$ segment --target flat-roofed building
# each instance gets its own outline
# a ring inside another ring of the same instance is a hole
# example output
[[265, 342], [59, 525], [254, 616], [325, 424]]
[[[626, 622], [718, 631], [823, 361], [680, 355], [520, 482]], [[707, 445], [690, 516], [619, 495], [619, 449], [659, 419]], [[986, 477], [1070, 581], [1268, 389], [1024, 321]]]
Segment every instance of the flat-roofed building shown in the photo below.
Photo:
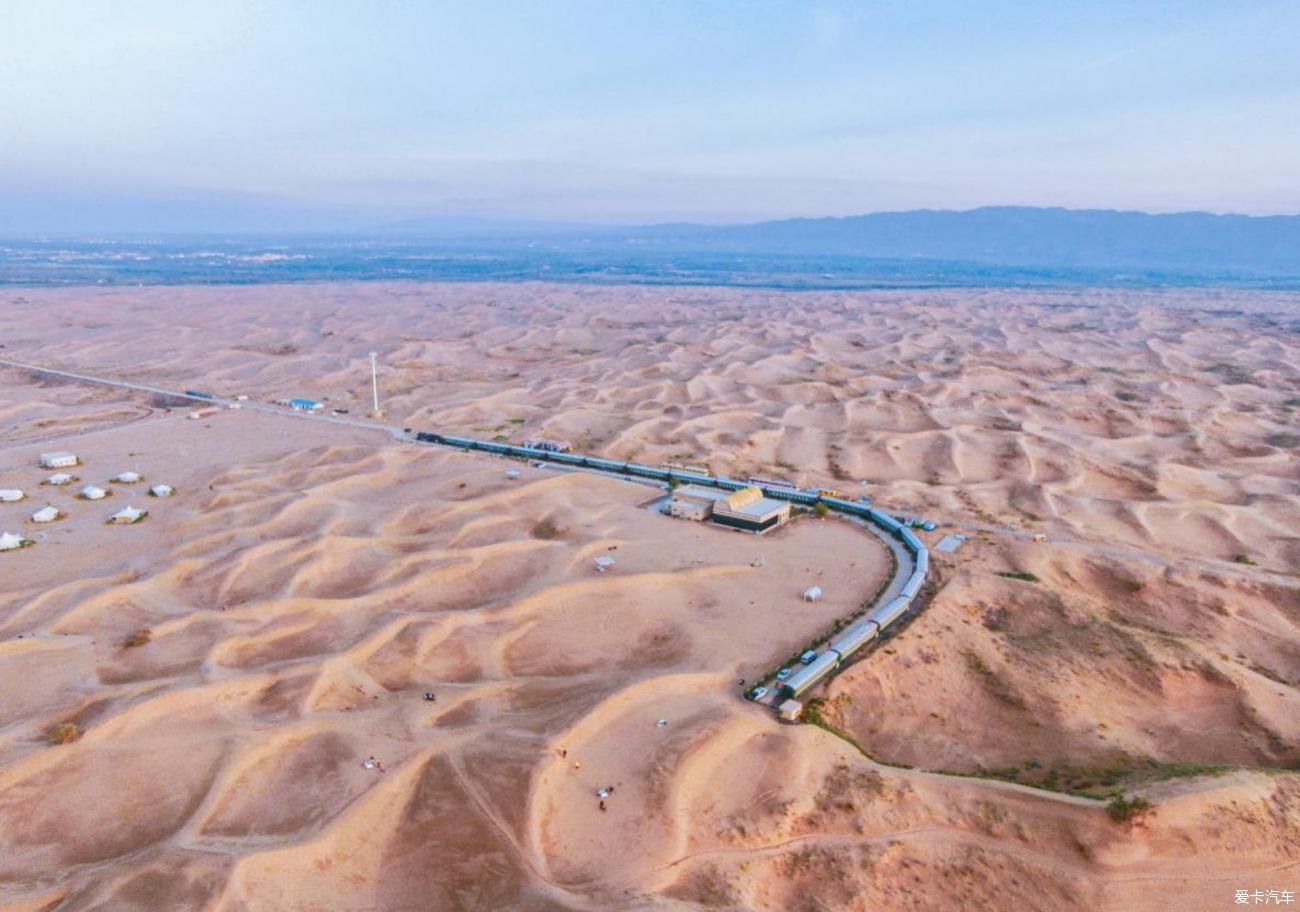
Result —
[[788, 521], [791, 514], [791, 504], [787, 501], [766, 498], [759, 488], [750, 486], [731, 493], [714, 504], [711, 519], [718, 524], [753, 532], [762, 532]]
[[40, 463], [43, 468], [66, 468], [78, 465], [78, 458], [75, 454], [65, 451], [55, 451], [57, 452], [43, 453], [40, 457]]
[[675, 517], [696, 521], [703, 521], [709, 518], [713, 511], [715, 503], [725, 499], [729, 492], [700, 485], [685, 485], [674, 489], [669, 507], [669, 514]]

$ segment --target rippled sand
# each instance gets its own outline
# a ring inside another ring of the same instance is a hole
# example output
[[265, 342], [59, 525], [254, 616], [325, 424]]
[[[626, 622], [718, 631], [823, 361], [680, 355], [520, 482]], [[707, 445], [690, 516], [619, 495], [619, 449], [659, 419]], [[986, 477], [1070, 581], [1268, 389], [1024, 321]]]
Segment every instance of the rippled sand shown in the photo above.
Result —
[[[1274, 772], [1300, 757], [1300, 436], [1300, 302], [1284, 296], [1190, 292], [964, 292], [852, 294], [513, 285], [326, 284], [288, 287], [5, 291], [11, 330], [0, 356], [255, 399], [308, 395], [363, 416], [369, 409], [368, 351], [379, 351], [386, 421], [515, 440], [541, 433], [622, 459], [704, 461], [719, 473], [759, 472], [871, 494], [888, 509], [929, 515], [971, 538], [956, 554], [935, 556], [936, 586], [926, 610], [897, 637], [833, 681], [822, 712], [874, 758], [821, 728], [784, 726], [737, 697], [736, 678], [754, 679], [872, 593], [889, 568], [885, 550], [857, 527], [808, 517], [765, 539], [660, 518], [644, 507], [657, 492], [640, 484], [526, 468], [512, 480], [499, 460], [394, 442], [386, 434], [235, 410], [193, 421], [156, 399], [0, 371], [0, 486], [27, 489], [27, 502], [0, 505], [0, 529], [45, 537], [0, 565], [0, 909], [529, 909], [1226, 908], [1237, 890], [1299, 888], [1300, 774]], [[177, 486], [177, 497], [155, 501], [133, 485], [94, 505], [41, 485], [35, 455], [57, 447], [79, 452], [82, 484], [132, 469]], [[1023, 788], [1017, 781], [1092, 794], [1144, 794], [1156, 809], [1136, 822], [1114, 823], [1098, 800]], [[109, 527], [102, 519], [129, 503], [152, 511], [139, 526]], [[47, 529], [23, 521], [48, 499], [69, 515]], [[797, 596], [815, 581], [828, 596], [814, 605]], [[70, 722], [74, 741], [52, 745], [51, 732]], [[616, 557], [614, 571], [595, 573], [597, 555]], [[614, 785], [602, 812], [594, 790]]]

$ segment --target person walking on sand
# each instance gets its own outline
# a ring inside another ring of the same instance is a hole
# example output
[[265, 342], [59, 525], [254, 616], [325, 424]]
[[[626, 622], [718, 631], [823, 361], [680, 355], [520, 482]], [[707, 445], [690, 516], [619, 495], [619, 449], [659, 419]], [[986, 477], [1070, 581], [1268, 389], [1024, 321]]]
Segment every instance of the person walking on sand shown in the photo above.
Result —
[[607, 811], [606, 802], [602, 799], [599, 803], [600, 810], [603, 812]]

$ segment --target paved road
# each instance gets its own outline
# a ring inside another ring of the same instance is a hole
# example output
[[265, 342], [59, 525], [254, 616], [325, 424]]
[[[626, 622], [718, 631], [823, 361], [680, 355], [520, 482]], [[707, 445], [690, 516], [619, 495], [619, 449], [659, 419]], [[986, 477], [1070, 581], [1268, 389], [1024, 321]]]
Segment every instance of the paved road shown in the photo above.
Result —
[[384, 432], [398, 439], [408, 439], [403, 429], [377, 421], [296, 410], [281, 406], [249, 400], [237, 400], [218, 397], [202, 397], [146, 384], [52, 368], [0, 358], [0, 365], [83, 382], [154, 394], [189, 401], [198, 406], [220, 406], [241, 408], [290, 417], [324, 422]]

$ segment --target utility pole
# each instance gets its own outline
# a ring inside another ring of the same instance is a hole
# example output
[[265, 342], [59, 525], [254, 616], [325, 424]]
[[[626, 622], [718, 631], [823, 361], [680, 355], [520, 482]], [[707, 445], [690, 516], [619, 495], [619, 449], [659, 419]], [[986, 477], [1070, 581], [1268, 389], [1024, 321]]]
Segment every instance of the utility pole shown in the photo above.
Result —
[[372, 374], [373, 408], [373, 414], [377, 417], [381, 415], [378, 390], [377, 377], [377, 367], [376, 360], [377, 354], [374, 352], [370, 352], [370, 359]]

